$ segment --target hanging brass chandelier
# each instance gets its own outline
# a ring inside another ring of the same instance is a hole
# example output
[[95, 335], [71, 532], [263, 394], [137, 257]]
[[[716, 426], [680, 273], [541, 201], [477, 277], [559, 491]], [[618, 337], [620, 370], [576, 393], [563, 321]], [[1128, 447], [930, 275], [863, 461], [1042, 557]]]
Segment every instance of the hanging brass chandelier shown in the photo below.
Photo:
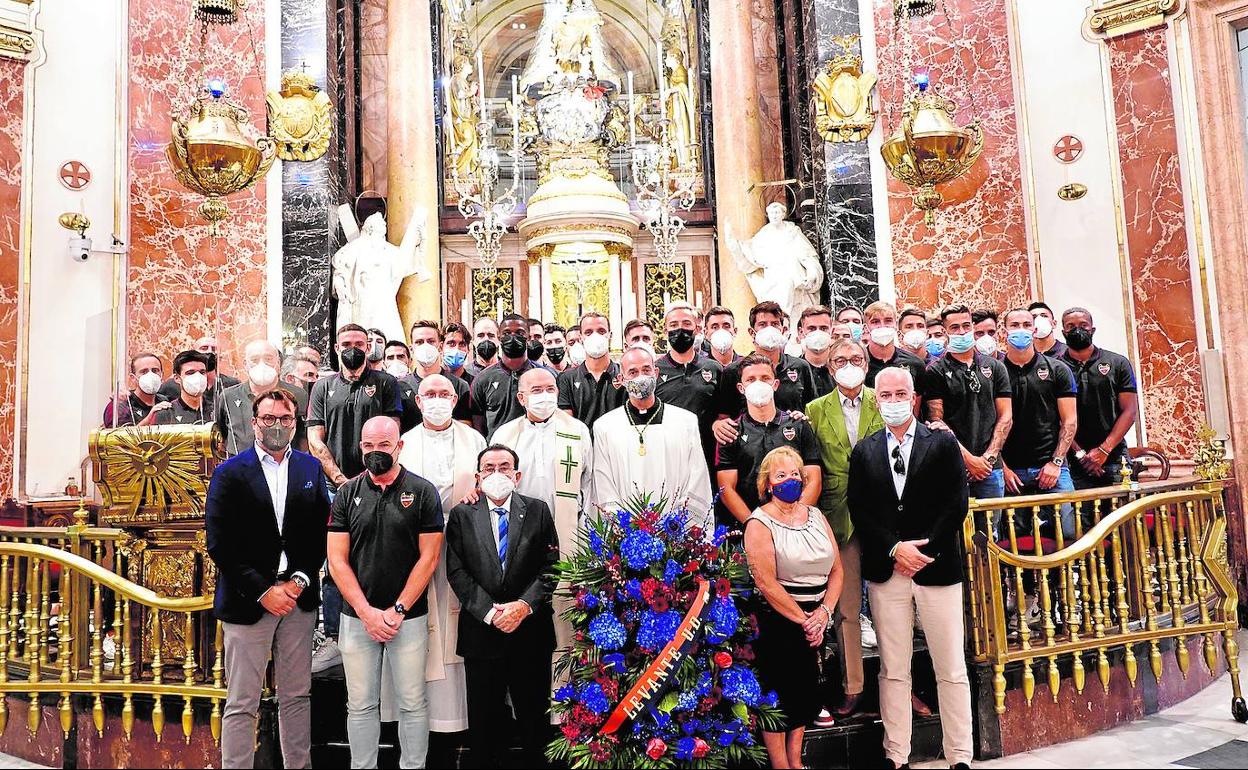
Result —
[[[275, 142], [265, 133], [256, 131], [251, 125], [249, 110], [226, 97], [226, 84], [217, 78], [207, 83], [180, 111], [176, 106], [172, 116], [171, 140], [166, 152], [177, 181], [191, 191], [205, 197], [197, 212], [208, 222], [209, 234], [214, 237], [220, 235], [220, 223], [229, 217], [229, 209], [223, 198], [251, 187], [268, 172], [276, 156]], [[209, 25], [228, 26], [236, 21], [238, 3], [234, 0], [194, 0], [192, 17], [197, 23], [199, 80], [189, 72], [192, 62], [188, 61], [186, 82], [202, 82]], [[257, 78], [260, 72], [255, 52], [255, 42], [249, 24], [247, 34], [250, 40]]]

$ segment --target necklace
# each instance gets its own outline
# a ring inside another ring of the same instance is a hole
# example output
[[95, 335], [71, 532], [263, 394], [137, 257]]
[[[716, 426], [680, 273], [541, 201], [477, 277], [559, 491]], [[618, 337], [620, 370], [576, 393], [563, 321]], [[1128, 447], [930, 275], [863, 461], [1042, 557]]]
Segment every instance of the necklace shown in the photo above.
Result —
[[632, 410], [627, 407], [631, 406], [626, 404], [625, 410], [630, 424], [637, 433], [639, 441], [638, 456], [646, 456], [645, 437], [644, 439], [645, 432], [654, 422], [661, 412], [661, 403], [656, 400], [656, 405], [649, 416], [645, 423], [639, 424], [633, 419]]

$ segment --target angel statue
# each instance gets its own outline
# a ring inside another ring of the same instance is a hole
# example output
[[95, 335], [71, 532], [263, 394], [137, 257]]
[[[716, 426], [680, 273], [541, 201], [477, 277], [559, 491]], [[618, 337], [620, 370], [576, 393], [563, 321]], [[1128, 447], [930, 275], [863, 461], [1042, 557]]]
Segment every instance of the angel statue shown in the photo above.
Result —
[[399, 246], [392, 245], [386, 239], [386, 221], [382, 214], [376, 213], [366, 219], [362, 228], [358, 226], [349, 205], [339, 206], [339, 220], [348, 240], [332, 257], [332, 290], [339, 303], [335, 328], [350, 323], [380, 330], [389, 339], [406, 339], [397, 304], [397, 294], [402, 281], [411, 274], [423, 282], [431, 277], [423, 265], [424, 227], [425, 211], [418, 209], [414, 212]]
[[818, 254], [809, 240], [796, 224], [784, 219], [786, 211], [784, 204], [776, 202], [766, 206], [768, 222], [748, 241], [737, 241], [729, 231], [725, 233], [728, 247], [758, 301], [775, 301], [788, 313], [790, 318], [797, 319], [805, 308], [820, 304], [820, 289], [824, 276]]

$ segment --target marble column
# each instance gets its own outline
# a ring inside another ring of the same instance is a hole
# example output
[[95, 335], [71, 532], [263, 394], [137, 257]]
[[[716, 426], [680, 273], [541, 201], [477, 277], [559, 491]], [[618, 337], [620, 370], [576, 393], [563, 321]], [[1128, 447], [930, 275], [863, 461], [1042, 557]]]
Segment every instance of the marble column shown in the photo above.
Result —
[[749, 0], [717, 0], [709, 10], [711, 48], [715, 189], [718, 235], [720, 303], [734, 311], [740, 330], [745, 328], [749, 309], [756, 300], [727, 246], [727, 233], [738, 239], [750, 238], [766, 221], [758, 192], [749, 192], [750, 185], [762, 181], [763, 166], [758, 87], [756, 79], [751, 7]]
[[0, 56], [0, 500], [15, 495], [14, 478], [14, 452], [15, 420], [18, 408], [17, 389], [17, 362], [21, 240], [22, 220], [20, 207], [23, 169], [22, 156], [26, 62], [19, 59]]
[[427, 281], [419, 281], [414, 275], [405, 279], [399, 291], [398, 306], [405, 328], [422, 317], [441, 321], [440, 261], [438, 231], [439, 186], [437, 153], [435, 75], [433, 68], [432, 34], [429, 2], [425, 0], [390, 0], [387, 10], [387, 49], [394, 54], [387, 57], [387, 72], [389, 156], [387, 172], [388, 184], [389, 240], [398, 245], [415, 212], [423, 210], [423, 219], [412, 221], [412, 226], [424, 225], [424, 240], [417, 254], [429, 276]]

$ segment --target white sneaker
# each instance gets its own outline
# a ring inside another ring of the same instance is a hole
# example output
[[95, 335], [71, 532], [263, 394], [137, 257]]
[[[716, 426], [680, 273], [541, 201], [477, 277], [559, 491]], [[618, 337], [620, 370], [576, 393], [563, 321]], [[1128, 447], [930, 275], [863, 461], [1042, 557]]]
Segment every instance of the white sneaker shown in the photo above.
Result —
[[822, 728], [829, 728], [835, 726], [835, 721], [831, 713], [826, 709], [821, 709], [814, 721], [814, 726]]
[[878, 647], [878, 643], [877, 636], [870, 619], [861, 614], [859, 619], [861, 631], [861, 647], [874, 649]]
[[317, 646], [312, 655], [312, 673], [319, 673], [340, 664], [341, 660], [341, 654], [335, 638], [327, 638]]

